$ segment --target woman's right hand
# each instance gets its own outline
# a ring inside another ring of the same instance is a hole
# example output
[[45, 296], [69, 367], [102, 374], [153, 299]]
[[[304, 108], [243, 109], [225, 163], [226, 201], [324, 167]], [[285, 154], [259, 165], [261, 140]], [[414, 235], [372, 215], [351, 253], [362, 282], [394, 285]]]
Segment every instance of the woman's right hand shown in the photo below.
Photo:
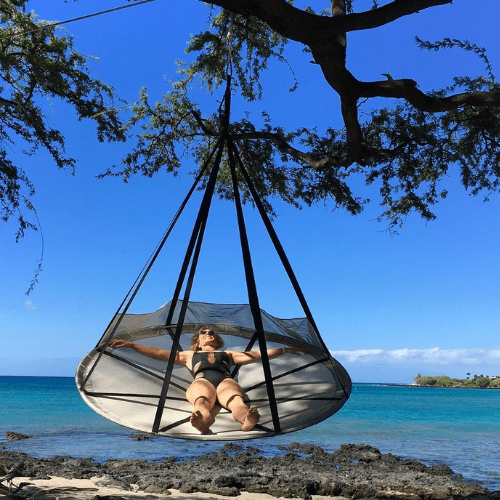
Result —
[[133, 344], [132, 342], [121, 339], [113, 339], [109, 342], [109, 346], [113, 348], [133, 348]]

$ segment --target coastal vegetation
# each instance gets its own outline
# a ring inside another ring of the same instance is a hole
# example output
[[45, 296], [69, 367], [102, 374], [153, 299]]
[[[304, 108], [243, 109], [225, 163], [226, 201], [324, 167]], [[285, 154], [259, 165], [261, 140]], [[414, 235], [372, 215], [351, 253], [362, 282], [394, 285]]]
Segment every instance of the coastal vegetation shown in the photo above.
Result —
[[474, 375], [471, 379], [468, 374], [466, 379], [451, 378], [448, 376], [424, 376], [419, 373], [413, 380], [415, 385], [426, 387], [445, 387], [468, 388], [485, 388], [500, 389], [500, 376], [492, 376]]

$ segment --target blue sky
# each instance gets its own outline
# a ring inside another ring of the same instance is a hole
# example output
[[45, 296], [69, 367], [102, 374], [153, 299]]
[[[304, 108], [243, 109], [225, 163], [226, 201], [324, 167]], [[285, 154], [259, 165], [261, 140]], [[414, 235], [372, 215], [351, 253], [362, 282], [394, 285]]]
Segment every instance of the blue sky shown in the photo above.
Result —
[[[350, 372], [354, 381], [410, 382], [416, 373], [464, 376], [466, 372], [500, 375], [498, 258], [500, 198], [494, 195], [489, 202], [467, 196], [452, 171], [445, 181], [450, 196], [436, 208], [437, 220], [427, 225], [414, 214], [396, 237], [389, 234], [385, 223], [374, 220], [380, 212], [376, 191], [357, 182], [361, 193], [374, 202], [357, 218], [321, 205], [297, 211], [277, 201], [275, 226], [327, 345]], [[97, 180], [95, 176], [119, 161], [131, 145], [97, 144], [93, 124], [77, 121], [72, 112], [57, 102], [45, 102], [48, 118], [67, 133], [67, 153], [79, 159], [75, 176], [58, 170], [43, 151], [28, 159], [14, 150], [35, 186], [35, 199], [45, 241], [43, 271], [32, 295], [25, 296], [42, 248], [39, 234], [28, 233], [17, 245], [14, 241], [15, 223], [1, 224], [0, 317], [1, 336], [0, 375], [72, 375], [79, 361], [94, 345], [162, 235], [191, 184], [194, 165], [187, 161], [178, 179], [162, 173], [151, 179], [135, 177], [127, 185], [118, 179]], [[153, 100], [169, 90], [166, 78], [176, 80], [176, 59], [186, 59], [184, 52], [189, 35], [202, 30], [208, 9], [198, 0], [176, 3], [157, 1], [64, 26], [74, 37], [76, 50], [100, 58], [90, 63], [93, 72], [129, 101], [136, 100], [140, 88], [146, 85]], [[477, 1], [472, 11], [468, 0], [457, 0], [451, 5], [434, 8], [371, 32], [351, 34], [348, 39], [348, 66], [359, 79], [375, 80], [388, 71], [394, 78], [415, 78], [423, 91], [450, 84], [453, 74], [475, 76], [483, 72], [483, 64], [473, 55], [456, 49], [435, 53], [420, 52], [414, 43], [414, 35], [434, 42], [445, 37], [463, 39], [484, 47], [495, 71], [500, 65], [495, 23], [500, 11], [498, 0]], [[290, 43], [288, 57], [300, 84], [296, 93], [287, 92], [294, 82], [288, 68], [275, 63], [264, 77], [265, 100], [262, 106], [282, 125], [325, 128], [340, 125], [338, 98], [300, 47]], [[192, 299], [209, 302], [246, 302], [245, 287], [235, 226], [234, 207], [228, 202], [214, 200]], [[246, 210], [261, 306], [276, 317], [291, 317], [303, 315], [255, 212], [250, 207]], [[176, 276], [200, 197], [193, 199], [132, 309], [135, 313], [155, 310], [171, 298]], [[29, 4], [44, 20], [65, 20], [116, 6], [121, 2], [37, 0]], [[198, 96], [207, 114], [217, 108], [220, 94]], [[234, 96], [232, 113], [237, 117], [246, 109], [259, 112]], [[318, 11], [329, 4], [317, 1], [309, 3]], [[368, 8], [372, 2], [357, 2]]]

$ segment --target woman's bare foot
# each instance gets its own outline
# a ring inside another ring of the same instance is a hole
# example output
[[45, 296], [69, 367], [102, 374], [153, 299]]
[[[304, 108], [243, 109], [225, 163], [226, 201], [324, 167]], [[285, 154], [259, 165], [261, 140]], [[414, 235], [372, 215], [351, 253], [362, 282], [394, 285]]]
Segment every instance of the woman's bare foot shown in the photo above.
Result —
[[212, 416], [209, 413], [209, 421], [207, 422], [200, 411], [193, 411], [190, 418], [191, 425], [201, 432], [203, 434], [209, 434], [210, 432], [209, 427], [213, 424], [214, 420]]
[[255, 408], [251, 407], [246, 414], [242, 425], [242, 431], [249, 431], [259, 422], [260, 416], [259, 411]]

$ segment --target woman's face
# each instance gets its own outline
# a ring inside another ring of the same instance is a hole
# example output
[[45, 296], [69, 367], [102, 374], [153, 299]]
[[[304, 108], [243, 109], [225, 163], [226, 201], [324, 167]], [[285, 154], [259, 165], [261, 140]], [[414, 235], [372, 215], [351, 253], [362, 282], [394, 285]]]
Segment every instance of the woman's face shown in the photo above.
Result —
[[217, 338], [218, 336], [211, 330], [207, 328], [199, 332], [198, 343], [198, 347], [204, 350], [205, 347], [208, 347], [216, 349], [220, 346]]

